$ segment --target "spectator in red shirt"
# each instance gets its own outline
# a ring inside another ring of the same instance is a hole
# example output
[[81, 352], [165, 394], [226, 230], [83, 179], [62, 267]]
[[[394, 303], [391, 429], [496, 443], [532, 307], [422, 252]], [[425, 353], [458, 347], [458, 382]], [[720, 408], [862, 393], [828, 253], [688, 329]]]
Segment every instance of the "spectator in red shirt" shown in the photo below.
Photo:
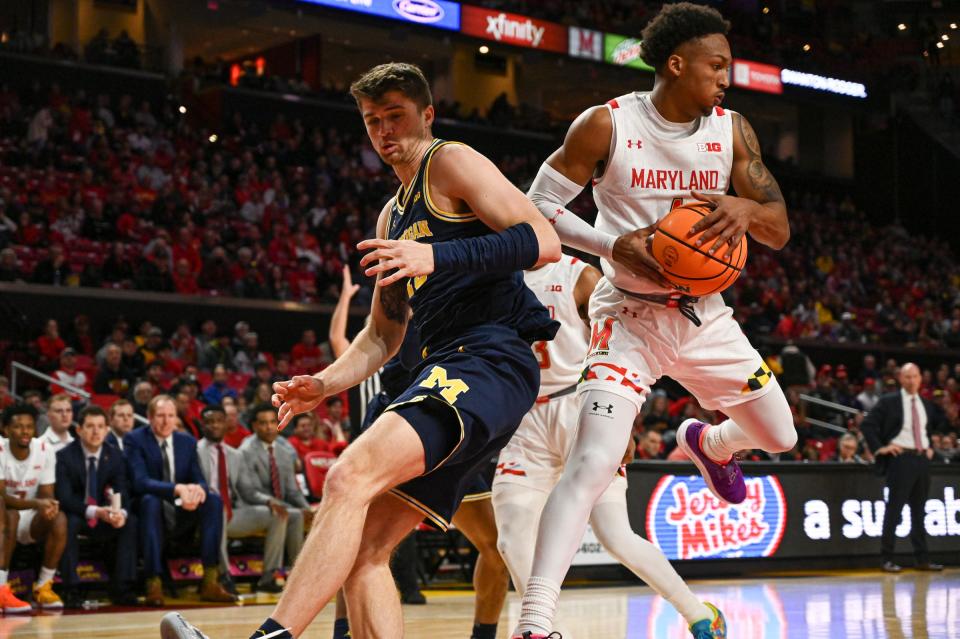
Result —
[[309, 329], [303, 331], [301, 341], [294, 345], [291, 351], [291, 363], [294, 368], [307, 374], [311, 374], [317, 372], [320, 368], [322, 361], [322, 353], [320, 348], [317, 343], [315, 330]]
[[198, 293], [200, 289], [195, 274], [191, 269], [190, 262], [185, 258], [179, 258], [176, 263], [175, 270], [172, 276], [174, 287], [177, 293], [184, 295], [193, 295]]
[[288, 440], [295, 449], [301, 460], [305, 464], [305, 456], [311, 452], [329, 452], [331, 448], [330, 444], [326, 441], [316, 436], [317, 426], [316, 416], [312, 413], [305, 413], [297, 416], [293, 422], [293, 427], [294, 433]]
[[652, 430], [647, 430], [641, 435], [636, 452], [636, 459], [643, 460], [661, 460], [664, 458], [661, 451], [662, 447], [662, 438], [659, 432]]
[[40, 367], [49, 370], [53, 368], [65, 346], [65, 342], [59, 337], [58, 322], [54, 319], [50, 319], [45, 323], [44, 333], [37, 340], [37, 345], [40, 355]]
[[226, 401], [226, 397], [223, 402], [223, 406], [226, 416], [227, 429], [223, 442], [237, 449], [246, 438], [253, 433], [240, 423], [238, 407], [234, 401]]
[[[90, 381], [87, 375], [83, 371], [77, 370], [76, 361], [77, 363], [76, 351], [71, 347], [67, 347], [60, 353], [60, 367], [54, 372], [52, 376], [59, 381], [69, 385], [89, 392], [90, 388]], [[78, 394], [63, 388], [56, 384], [51, 384], [50, 390], [52, 394], [66, 393], [70, 395], [71, 400], [76, 401], [82, 397]]]
[[350, 428], [349, 419], [344, 416], [344, 404], [342, 399], [338, 396], [334, 396], [326, 399], [327, 417], [321, 420], [319, 424], [319, 435], [331, 445], [331, 450], [337, 451], [333, 449], [333, 445], [340, 444], [345, 447], [347, 439], [346, 434]]

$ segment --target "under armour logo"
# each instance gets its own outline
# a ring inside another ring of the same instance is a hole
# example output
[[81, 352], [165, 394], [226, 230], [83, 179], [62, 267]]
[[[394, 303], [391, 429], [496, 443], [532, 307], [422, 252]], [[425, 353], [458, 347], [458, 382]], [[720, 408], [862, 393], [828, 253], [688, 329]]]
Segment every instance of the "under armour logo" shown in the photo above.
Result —
[[593, 402], [593, 412], [597, 412], [601, 409], [605, 410], [608, 415], [612, 414], [613, 404], [605, 405], [600, 405], [599, 402]]
[[638, 139], [636, 140], [629, 140], [628, 138], [627, 144], [628, 148], [638, 148], [638, 149], [642, 148], [642, 141]]

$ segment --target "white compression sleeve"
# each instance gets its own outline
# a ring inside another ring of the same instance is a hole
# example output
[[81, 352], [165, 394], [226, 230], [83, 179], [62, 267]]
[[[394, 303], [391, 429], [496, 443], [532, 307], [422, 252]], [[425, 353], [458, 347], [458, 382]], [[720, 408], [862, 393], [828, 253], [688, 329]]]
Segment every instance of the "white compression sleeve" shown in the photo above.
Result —
[[554, 227], [562, 243], [569, 246], [609, 260], [612, 259], [612, 250], [617, 237], [597, 229], [566, 208], [566, 204], [576, 198], [583, 188], [546, 163], [543, 163], [528, 192], [529, 198]]

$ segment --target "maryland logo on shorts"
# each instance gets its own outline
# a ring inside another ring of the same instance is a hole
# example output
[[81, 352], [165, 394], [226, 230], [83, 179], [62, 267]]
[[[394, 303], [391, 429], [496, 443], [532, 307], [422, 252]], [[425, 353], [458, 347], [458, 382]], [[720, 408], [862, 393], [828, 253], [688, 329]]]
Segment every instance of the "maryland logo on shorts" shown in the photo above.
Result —
[[747, 379], [746, 383], [741, 390], [741, 394], [747, 394], [751, 392], [759, 390], [765, 386], [774, 376], [772, 372], [766, 363], [762, 362], [760, 367]]

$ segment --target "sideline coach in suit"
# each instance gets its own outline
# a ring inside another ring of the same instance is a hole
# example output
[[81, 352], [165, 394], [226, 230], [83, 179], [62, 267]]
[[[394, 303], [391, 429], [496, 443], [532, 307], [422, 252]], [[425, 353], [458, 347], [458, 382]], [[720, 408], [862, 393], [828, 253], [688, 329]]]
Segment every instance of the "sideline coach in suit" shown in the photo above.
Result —
[[[61, 508], [67, 517], [68, 527], [67, 543], [60, 565], [61, 575], [67, 590], [67, 607], [76, 607], [78, 595], [75, 589], [79, 582], [76, 570], [79, 557], [78, 534], [94, 538], [107, 550], [111, 545], [115, 560], [111, 573], [110, 593], [114, 604], [131, 605], [137, 601], [132, 595], [136, 576], [137, 548], [137, 524], [135, 516], [129, 511], [131, 507], [126, 464], [122, 453], [116, 448], [104, 445], [104, 439], [108, 433], [107, 416], [101, 407], [90, 405], [80, 412], [77, 429], [77, 438], [57, 453], [55, 493]], [[111, 494], [120, 497], [120, 510], [111, 509]]]
[[911, 513], [911, 540], [919, 570], [941, 570], [942, 566], [929, 562], [924, 524], [925, 507], [930, 485], [929, 462], [934, 452], [930, 445], [930, 434], [943, 429], [945, 417], [938, 407], [917, 395], [922, 380], [919, 366], [907, 362], [900, 370], [899, 378], [901, 389], [897, 392], [885, 394], [868, 414], [860, 427], [875, 457], [878, 468], [886, 477], [888, 495], [882, 529], [881, 548], [884, 563], [882, 568], [888, 572], [898, 572], [903, 569], [894, 562], [895, 530], [900, 521], [904, 504], [909, 504]]
[[[202, 474], [197, 455], [196, 442], [190, 435], [175, 431], [177, 416], [174, 400], [168, 395], [158, 395], [149, 402], [147, 411], [150, 427], [135, 429], [123, 439], [134, 492], [139, 498], [139, 510], [145, 574], [147, 578], [147, 604], [161, 607], [164, 603], [161, 581], [163, 571], [162, 552], [164, 538], [168, 533], [175, 538], [199, 528], [201, 543], [201, 557], [204, 569], [200, 592], [201, 600], [218, 602], [234, 602], [235, 598], [218, 583], [221, 535], [223, 524], [223, 506], [220, 496], [210, 492]], [[178, 508], [174, 503], [178, 498], [182, 502]]]

